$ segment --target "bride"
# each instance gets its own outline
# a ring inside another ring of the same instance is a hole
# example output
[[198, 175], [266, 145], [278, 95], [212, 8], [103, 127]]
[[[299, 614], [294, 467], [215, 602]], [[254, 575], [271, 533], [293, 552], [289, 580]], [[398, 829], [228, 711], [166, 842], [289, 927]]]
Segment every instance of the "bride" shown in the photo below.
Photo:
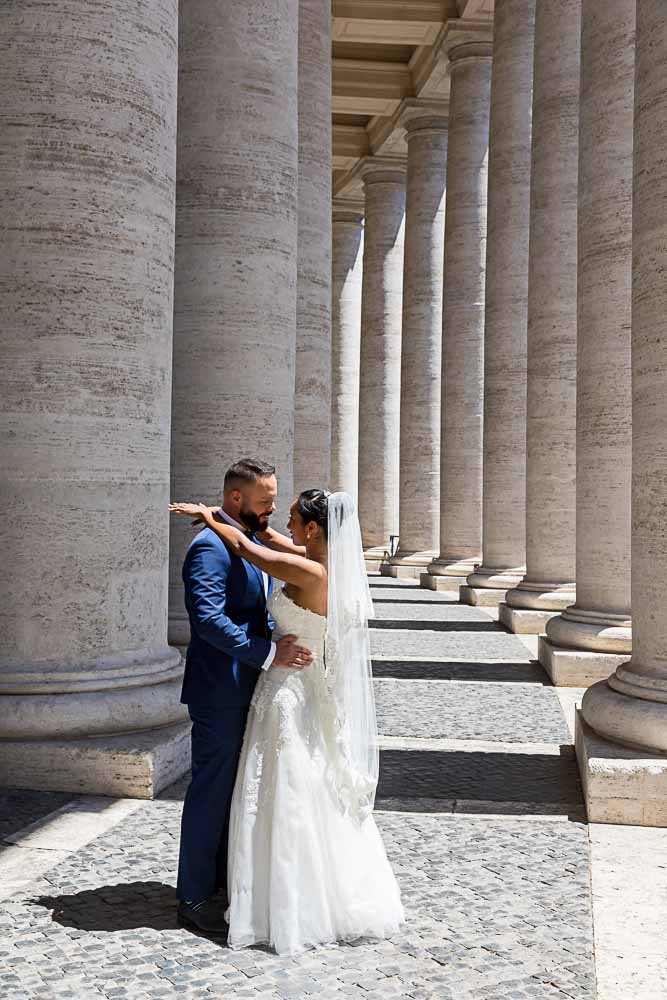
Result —
[[291, 506], [288, 528], [295, 546], [288, 549], [278, 533], [268, 532], [267, 546], [256, 544], [235, 528], [214, 518], [211, 509], [200, 504], [175, 504], [169, 508], [175, 513], [196, 515], [221, 537], [231, 551], [285, 584], [274, 588], [267, 607], [275, 622], [274, 638], [293, 633], [313, 654], [312, 664], [301, 671], [274, 666], [260, 675], [251, 704], [232, 802], [228, 853], [229, 947], [237, 949], [261, 943], [271, 945], [279, 955], [295, 955], [311, 947], [364, 937], [383, 938], [398, 931], [404, 917], [400, 893], [372, 814], [378, 775], [378, 751], [368, 629], [372, 605], [364, 565], [359, 524], [350, 495], [308, 489]]

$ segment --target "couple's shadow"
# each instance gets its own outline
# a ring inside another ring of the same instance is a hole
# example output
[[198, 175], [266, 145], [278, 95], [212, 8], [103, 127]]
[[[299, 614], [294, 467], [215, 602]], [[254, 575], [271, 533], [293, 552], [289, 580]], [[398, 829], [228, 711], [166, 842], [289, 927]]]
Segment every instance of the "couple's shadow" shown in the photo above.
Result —
[[[116, 932], [146, 928], [161, 931], [179, 928], [177, 917], [177, 901], [174, 886], [158, 881], [137, 881], [129, 883], [102, 886], [68, 895], [43, 896], [33, 899], [32, 903], [53, 911], [52, 916], [53, 921], [65, 927], [88, 931]], [[226, 937], [206, 938], [226, 947]]]

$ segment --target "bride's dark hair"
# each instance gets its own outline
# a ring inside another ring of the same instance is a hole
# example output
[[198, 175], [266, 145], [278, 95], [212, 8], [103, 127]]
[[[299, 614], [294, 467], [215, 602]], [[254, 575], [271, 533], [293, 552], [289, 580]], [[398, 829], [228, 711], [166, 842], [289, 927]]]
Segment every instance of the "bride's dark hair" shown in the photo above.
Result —
[[329, 491], [318, 489], [310, 489], [302, 492], [299, 496], [296, 502], [296, 509], [299, 514], [305, 523], [315, 522], [322, 529], [325, 538], [328, 538], [328, 498], [330, 495]]

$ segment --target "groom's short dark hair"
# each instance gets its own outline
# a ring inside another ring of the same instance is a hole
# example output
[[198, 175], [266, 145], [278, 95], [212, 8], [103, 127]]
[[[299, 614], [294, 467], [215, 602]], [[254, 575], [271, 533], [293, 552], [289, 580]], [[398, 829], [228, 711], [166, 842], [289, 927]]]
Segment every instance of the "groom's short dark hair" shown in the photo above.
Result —
[[243, 459], [233, 464], [226, 472], [224, 479], [224, 490], [237, 489], [242, 483], [251, 483], [263, 478], [275, 475], [275, 467], [269, 463], [254, 459]]

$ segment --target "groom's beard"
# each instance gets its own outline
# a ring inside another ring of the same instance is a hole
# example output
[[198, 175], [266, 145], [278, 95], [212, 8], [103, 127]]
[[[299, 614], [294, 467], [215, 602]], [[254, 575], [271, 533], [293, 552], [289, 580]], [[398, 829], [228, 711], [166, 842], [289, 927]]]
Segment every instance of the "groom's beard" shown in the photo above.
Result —
[[258, 515], [252, 511], [243, 509], [239, 510], [239, 518], [246, 527], [254, 533], [266, 531], [269, 525], [270, 516], [264, 514]]

